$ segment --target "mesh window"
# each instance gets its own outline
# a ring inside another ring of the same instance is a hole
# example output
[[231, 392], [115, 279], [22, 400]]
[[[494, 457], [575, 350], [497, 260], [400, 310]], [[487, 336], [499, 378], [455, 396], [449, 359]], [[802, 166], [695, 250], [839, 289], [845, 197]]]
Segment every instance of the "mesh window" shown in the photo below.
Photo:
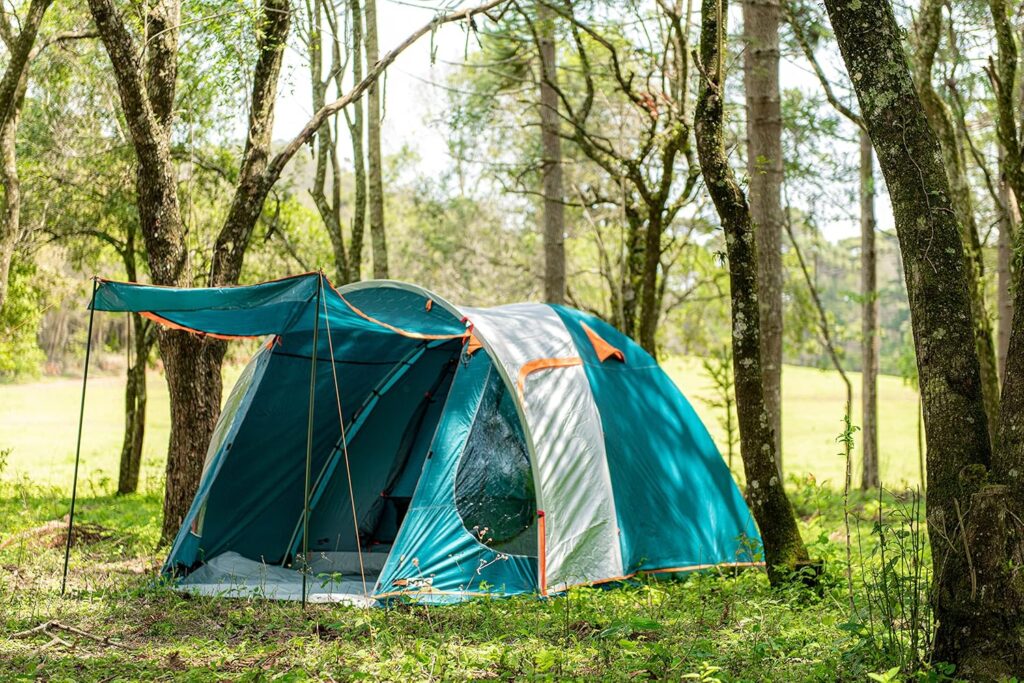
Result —
[[489, 372], [480, 406], [458, 466], [455, 483], [456, 508], [466, 529], [484, 544], [510, 554], [536, 556], [536, 534], [529, 531], [534, 525], [536, 514], [534, 484], [524, 435], [511, 395], [494, 369]]

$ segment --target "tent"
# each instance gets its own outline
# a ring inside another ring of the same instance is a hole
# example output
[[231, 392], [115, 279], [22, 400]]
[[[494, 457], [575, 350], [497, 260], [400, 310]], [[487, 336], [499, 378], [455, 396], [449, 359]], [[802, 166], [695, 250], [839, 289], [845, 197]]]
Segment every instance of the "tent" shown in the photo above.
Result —
[[598, 318], [567, 307], [527, 303], [486, 308], [458, 307], [417, 286], [391, 281], [371, 281], [335, 289], [321, 273], [311, 273], [256, 285], [227, 288], [177, 289], [99, 280], [92, 310], [138, 312], [164, 325], [220, 338], [266, 337], [231, 391], [210, 444], [200, 485], [162, 570], [182, 589], [207, 594], [372, 604], [394, 598], [447, 603], [478, 595], [549, 594], [577, 585], [622, 581], [641, 572], [672, 574], [723, 565], [755, 566], [761, 542], [749, 511], [709, 434], [685, 398], [652, 358], [628, 338]]

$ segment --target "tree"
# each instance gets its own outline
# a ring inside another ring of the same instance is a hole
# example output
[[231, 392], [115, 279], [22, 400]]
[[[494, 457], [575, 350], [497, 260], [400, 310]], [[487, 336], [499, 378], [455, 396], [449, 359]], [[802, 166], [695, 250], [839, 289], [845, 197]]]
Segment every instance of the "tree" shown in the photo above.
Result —
[[21, 206], [22, 202], [17, 161], [16, 138], [27, 85], [28, 73], [41, 23], [53, 0], [32, 0], [24, 18], [19, 23], [21, 28], [16, 34], [6, 10], [0, 9], [0, 37], [11, 55], [0, 82], [0, 184], [3, 190], [3, 205], [0, 217], [0, 311], [4, 305], [8, 288], [9, 274], [15, 249], [21, 236]]
[[[387, 279], [389, 275], [384, 212], [383, 179], [381, 148], [381, 129], [382, 117], [381, 106], [382, 96], [375, 79], [367, 91], [367, 129], [369, 224], [372, 248], [374, 278]], [[365, 22], [365, 46], [366, 64], [370, 66], [375, 65], [379, 60], [378, 33], [376, 13], [376, 0], [365, 0], [364, 18]]]
[[[90, 0], [89, 6], [110, 59], [137, 161], [136, 183], [140, 224], [153, 283], [183, 287], [196, 281], [186, 243], [175, 181], [177, 175], [170, 144], [178, 61], [178, 36], [181, 24], [179, 0], [159, 0], [147, 8], [141, 40], [136, 38], [111, 0]], [[257, 13], [256, 61], [252, 73], [247, 132], [233, 197], [214, 244], [209, 273], [202, 280], [212, 287], [239, 283], [245, 254], [269, 192], [290, 160], [333, 115], [361, 96], [404, 49], [439, 25], [485, 12], [505, 0], [493, 0], [480, 6], [437, 16], [373, 64], [366, 76], [347, 93], [317, 111], [298, 134], [274, 156], [270, 155], [274, 108], [282, 60], [290, 24], [289, 0], [263, 0]], [[198, 486], [205, 452], [219, 414], [222, 389], [221, 368], [225, 351], [223, 342], [181, 331], [163, 330], [158, 338], [170, 392], [172, 428], [168, 453], [163, 528], [164, 541], [175, 535]]]
[[[951, 193], [950, 197], [959, 222], [967, 266], [977, 353], [981, 368], [982, 388], [987, 414], [995, 416], [999, 409], [999, 378], [991, 325], [985, 298], [984, 262], [972, 191], [968, 177], [965, 144], [954, 121], [953, 112], [932, 85], [935, 57], [943, 30], [942, 13], [943, 0], [924, 0], [912, 33], [914, 49], [911, 65], [914, 69], [914, 82], [927, 119], [938, 137]], [[995, 440], [995, 421], [989, 424], [991, 438]]]
[[725, 152], [724, 139], [725, 38], [728, 8], [726, 0], [703, 0], [701, 13], [700, 64], [702, 70], [694, 121], [697, 150], [705, 183], [719, 215], [726, 242], [730, 284], [733, 362], [737, 413], [748, 500], [762, 535], [769, 578], [774, 585], [786, 581], [793, 571], [808, 563], [808, 555], [778, 471], [773, 430], [767, 411], [761, 360], [758, 271], [754, 227], [746, 197], [740, 188]]
[[546, 5], [544, 0], [537, 2], [537, 38], [541, 77], [539, 85], [542, 159], [541, 169], [543, 189], [543, 228], [545, 261], [544, 280], [545, 302], [562, 305], [565, 301], [566, 284], [565, 229], [565, 213], [562, 176], [562, 160], [558, 95], [556, 88], [558, 83], [556, 51], [555, 15]]
[[862, 400], [862, 439], [863, 462], [861, 482], [862, 491], [880, 486], [878, 436], [878, 382], [880, 349], [879, 316], [880, 307], [877, 280], [877, 267], [874, 168], [874, 153], [861, 116], [840, 101], [816, 57], [814, 47], [808, 38], [805, 23], [807, 19], [804, 12], [799, 12], [791, 2], [786, 4], [787, 19], [796, 40], [813, 70], [826, 98], [834, 109], [857, 127], [859, 132], [859, 181], [861, 248], [861, 314]]
[[876, 229], [873, 151], [868, 134], [862, 129], [859, 133], [860, 161], [860, 183], [859, 187], [860, 203], [861, 252], [862, 362], [862, 427], [863, 461], [861, 488], [865, 490], [880, 487], [878, 444], [878, 391], [879, 355], [880, 343], [878, 322], [879, 312], [879, 300], [877, 282], [877, 260], [875, 240]]
[[[1024, 316], [1017, 301], [999, 415], [987, 415], [981, 367], [977, 352], [971, 295], [971, 275], [961, 236], [961, 214], [955, 210], [942, 148], [915, 87], [906, 56], [898, 48], [902, 35], [888, 0], [866, 0], [856, 3], [828, 0], [825, 4], [890, 193], [906, 274], [926, 427], [928, 475], [927, 502], [935, 581], [935, 613], [939, 622], [933, 658], [957, 664], [957, 677], [991, 681], [1024, 671], [1024, 599], [1015, 574], [1024, 550], [1020, 486], [1024, 480]], [[995, 447], [989, 437], [989, 419], [997, 421]]]
[[743, 0], [744, 82], [746, 105], [748, 188], [751, 217], [754, 225], [757, 242], [762, 361], [765, 391], [765, 402], [774, 435], [779, 471], [782, 472], [782, 408], [781, 385], [783, 336], [783, 269], [781, 249], [784, 219], [781, 197], [783, 177], [781, 100], [779, 86], [779, 36], [780, 8], [777, 0]]
[[[342, 166], [337, 152], [341, 134], [337, 115], [322, 124], [315, 134], [315, 172], [310, 193], [330, 238], [334, 255], [336, 278], [340, 284], [359, 280], [361, 276], [366, 199], [366, 177], [363, 153], [363, 108], [360, 100], [352, 104], [354, 113], [344, 112], [353, 154], [355, 200], [349, 242], [347, 247], [342, 224], [342, 209], [345, 202], [342, 197]], [[350, 67], [355, 82], [362, 80], [362, 14], [358, 0], [346, 5], [346, 14], [340, 17], [334, 2], [316, 0], [307, 4], [303, 38], [308, 50], [313, 111], [319, 111], [327, 102], [327, 95], [332, 86], [339, 97], [343, 94], [343, 80]], [[351, 41], [344, 41], [343, 21], [346, 15], [351, 27]], [[324, 69], [324, 53], [330, 54], [326, 75]], [[327, 194], [328, 170], [330, 174], [330, 199]]]

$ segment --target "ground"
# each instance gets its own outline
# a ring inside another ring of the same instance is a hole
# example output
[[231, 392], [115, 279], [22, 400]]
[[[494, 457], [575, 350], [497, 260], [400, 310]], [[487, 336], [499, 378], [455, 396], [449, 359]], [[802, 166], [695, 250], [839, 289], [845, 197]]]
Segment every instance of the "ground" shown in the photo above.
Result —
[[[68, 598], [59, 598], [64, 535], [60, 521], [67, 512], [80, 384], [68, 379], [0, 387], [0, 460], [0, 680], [271, 680], [527, 678], [753, 680], [896, 680], [894, 669], [941, 681], [943, 667], [915, 662], [931, 631], [923, 598], [927, 563], [912, 496], [905, 487], [917, 481], [915, 395], [895, 378], [882, 378], [882, 468], [895, 493], [884, 495], [881, 525], [875, 496], [852, 496], [851, 569], [855, 606], [850, 610], [841, 486], [843, 462], [836, 439], [841, 430], [842, 386], [834, 373], [787, 367], [785, 375], [785, 438], [790, 488], [812, 556], [825, 560], [816, 588], [770, 589], [762, 572], [705, 573], [680, 581], [641, 581], [608, 589], [578, 589], [561, 598], [484, 600], [445, 609], [401, 606], [381, 611], [316, 605], [302, 612], [297, 604], [185, 598], [158, 584], [154, 573], [167, 549], [158, 547], [161, 477], [160, 454], [168, 430], [166, 389], [156, 372], [150, 377], [151, 411], [141, 493], [113, 497], [122, 425], [121, 379], [104, 375], [90, 381], [78, 515], [82, 531], [74, 540]], [[696, 361], [678, 360], [665, 364], [719, 438], [715, 414], [698, 398], [709, 389]], [[43, 632], [22, 633], [49, 621], [57, 622]]]

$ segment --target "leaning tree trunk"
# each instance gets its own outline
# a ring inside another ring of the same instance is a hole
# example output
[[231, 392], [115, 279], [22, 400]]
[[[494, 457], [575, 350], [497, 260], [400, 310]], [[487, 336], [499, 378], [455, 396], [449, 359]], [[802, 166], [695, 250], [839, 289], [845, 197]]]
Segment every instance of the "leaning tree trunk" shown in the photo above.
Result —
[[542, 74], [540, 81], [540, 117], [541, 121], [544, 246], [545, 261], [544, 280], [545, 302], [562, 305], [565, 301], [566, 283], [565, 237], [561, 140], [559, 132], [559, 122], [557, 84], [554, 14], [546, 4], [547, 0], [541, 0], [538, 4], [539, 46], [540, 66]]
[[876, 223], [875, 214], [875, 195], [873, 171], [873, 152], [869, 136], [862, 130], [860, 134], [860, 197], [861, 251], [862, 341], [862, 421], [863, 465], [861, 487], [864, 491], [880, 486], [878, 447], [878, 422], [877, 383], [879, 368], [879, 350], [880, 342], [878, 326], [879, 308], [875, 236]]
[[728, 10], [726, 0], [702, 0], [700, 56], [705, 70], [695, 113], [695, 134], [702, 173], [725, 232], [730, 280], [733, 361], [737, 413], [748, 500], [762, 535], [769, 578], [773, 584], [785, 582], [793, 570], [808, 562], [808, 556], [777, 469], [774, 434], [765, 403], [761, 359], [755, 235], [748, 205], [729, 165], [724, 146], [724, 40]]
[[[915, 340], [927, 438], [927, 508], [935, 577], [934, 608], [938, 622], [933, 659], [957, 664], [956, 678], [995, 680], [1024, 672], [1024, 591], [1016, 574], [1024, 558], [1020, 518], [1024, 517], [1018, 481], [1024, 471], [1024, 385], [1024, 323], [1017, 319], [1011, 339], [997, 451], [992, 452], [974, 328], [968, 267], [939, 142], [926, 117], [901, 46], [902, 34], [888, 0], [826, 0], [825, 4], [889, 190], [904, 266]], [[1014, 435], [1023, 442], [1019, 451], [1010, 446]], [[1014, 359], [1014, 343], [1018, 343], [1020, 360]]]
[[[378, 279], [387, 279], [389, 275], [384, 216], [384, 208], [381, 143], [381, 93], [376, 79], [367, 90], [367, 126], [369, 223], [373, 262], [374, 277]], [[376, 9], [376, 0], [365, 0], [365, 43], [366, 63], [368, 68], [377, 63], [379, 55]]]
[[766, 407], [774, 434], [780, 475], [782, 471], [782, 416], [781, 383], [783, 332], [783, 272], [781, 246], [784, 221], [781, 194], [783, 176], [781, 108], [779, 82], [779, 40], [780, 6], [777, 0], [743, 0], [744, 82], [747, 113], [747, 147], [750, 211], [757, 240], [762, 360]]
[[128, 329], [134, 328], [135, 334], [130, 346], [133, 352], [133, 356], [127, 370], [125, 397], [125, 428], [119, 465], [118, 494], [123, 495], [137, 492], [144, 440], [147, 400], [146, 369], [151, 347], [150, 336], [148, 330], [149, 326], [141, 315], [133, 313], [129, 316]]

